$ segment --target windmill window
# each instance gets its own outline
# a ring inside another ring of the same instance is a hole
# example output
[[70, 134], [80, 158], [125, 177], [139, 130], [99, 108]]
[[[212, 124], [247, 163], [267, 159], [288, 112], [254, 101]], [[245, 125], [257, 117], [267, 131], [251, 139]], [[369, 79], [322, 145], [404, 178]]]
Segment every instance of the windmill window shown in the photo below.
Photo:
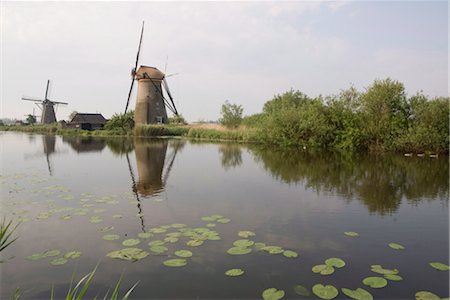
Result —
[[158, 124], [162, 124], [163, 122], [163, 117], [159, 116], [156, 116], [156, 121]]

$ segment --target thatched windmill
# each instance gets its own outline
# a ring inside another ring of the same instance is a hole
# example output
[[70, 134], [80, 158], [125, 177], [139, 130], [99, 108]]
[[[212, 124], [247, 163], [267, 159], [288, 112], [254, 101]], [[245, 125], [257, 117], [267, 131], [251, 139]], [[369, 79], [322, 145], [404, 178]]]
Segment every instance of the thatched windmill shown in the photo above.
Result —
[[36, 105], [40, 108], [42, 112], [41, 119], [41, 123], [44, 124], [49, 124], [54, 123], [57, 121], [56, 119], [54, 107], [56, 105], [65, 105], [69, 104], [65, 102], [61, 102], [53, 101], [48, 99], [48, 93], [50, 80], [48, 80], [45, 95], [44, 100], [28, 97], [22, 97], [22, 100], [29, 101], [37, 102]]
[[[135, 124], [144, 124], [167, 123], [168, 121], [166, 106], [174, 115], [179, 116], [176, 108], [166, 80], [166, 77], [176, 74], [166, 75], [155, 67], [143, 66], [142, 64], [138, 69], [139, 56], [142, 42], [144, 27], [144, 23], [143, 21], [141, 32], [140, 40], [134, 68], [132, 70], [132, 79], [125, 110], [126, 114], [128, 107], [135, 80], [138, 80], [138, 87], [136, 105], [134, 115]], [[164, 96], [162, 87], [163, 87], [169, 99], [168, 101]]]

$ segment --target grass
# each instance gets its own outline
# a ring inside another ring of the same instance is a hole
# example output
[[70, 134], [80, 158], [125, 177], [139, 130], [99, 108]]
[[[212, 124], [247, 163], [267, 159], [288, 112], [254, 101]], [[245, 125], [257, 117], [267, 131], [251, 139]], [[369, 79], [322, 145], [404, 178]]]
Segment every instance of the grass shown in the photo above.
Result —
[[19, 224], [17, 224], [13, 227], [11, 226], [12, 224], [12, 220], [8, 221], [7, 223], [5, 218], [0, 225], [0, 252], [13, 243], [17, 238], [12, 238], [12, 235], [15, 230]]

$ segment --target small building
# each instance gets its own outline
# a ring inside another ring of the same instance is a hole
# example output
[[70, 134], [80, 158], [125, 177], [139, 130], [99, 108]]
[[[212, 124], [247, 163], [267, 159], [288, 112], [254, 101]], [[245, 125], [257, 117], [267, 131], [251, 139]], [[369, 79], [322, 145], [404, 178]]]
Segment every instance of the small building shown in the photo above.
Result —
[[80, 129], [85, 130], [94, 130], [103, 129], [107, 121], [102, 115], [103, 114], [95, 113], [76, 113], [72, 120], [68, 123], [68, 127]]

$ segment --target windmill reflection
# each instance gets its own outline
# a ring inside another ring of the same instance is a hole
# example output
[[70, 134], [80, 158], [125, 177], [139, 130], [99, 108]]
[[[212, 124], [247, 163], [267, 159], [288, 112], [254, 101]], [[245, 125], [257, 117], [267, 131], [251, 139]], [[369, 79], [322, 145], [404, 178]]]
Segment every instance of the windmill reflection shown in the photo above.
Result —
[[25, 154], [25, 159], [31, 159], [45, 155], [49, 174], [51, 176], [53, 176], [53, 172], [52, 165], [50, 157], [56, 152], [56, 136], [50, 135], [44, 135], [42, 136], [43, 152], [39, 152], [32, 154]]

